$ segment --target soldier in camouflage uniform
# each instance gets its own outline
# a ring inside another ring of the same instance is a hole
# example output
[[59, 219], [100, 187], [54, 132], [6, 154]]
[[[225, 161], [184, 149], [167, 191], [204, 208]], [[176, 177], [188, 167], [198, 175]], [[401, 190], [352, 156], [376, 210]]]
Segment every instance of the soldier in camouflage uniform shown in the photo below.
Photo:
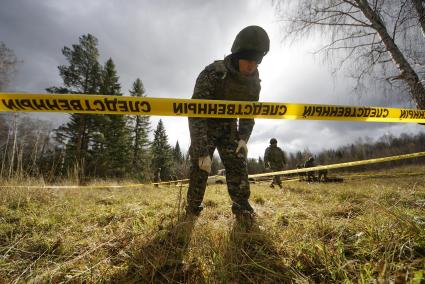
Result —
[[[202, 209], [202, 204], [209, 172], [211, 171], [211, 159], [216, 148], [225, 167], [227, 187], [232, 201], [232, 212], [238, 217], [242, 216], [252, 218], [254, 211], [249, 203], [250, 189], [248, 179], [246, 157], [248, 151], [246, 144], [250, 137], [254, 124], [254, 119], [214, 118], [189, 118], [189, 126], [191, 141], [189, 152], [191, 158], [190, 179], [187, 200], [186, 212], [190, 215], [199, 215]], [[232, 54], [207, 66], [199, 75], [196, 82], [192, 99], [224, 100], [233, 101], [259, 101], [260, 81], [257, 67], [263, 57], [269, 50], [269, 39], [267, 33], [260, 26], [248, 26], [239, 32], [235, 39], [231, 49]]]
[[[308, 171], [310, 172], [306, 172], [306, 178], [307, 182], [312, 182], [316, 180], [316, 178], [314, 172], [315, 171]], [[315, 158], [311, 157], [304, 163], [304, 168], [314, 167], [315, 165], [314, 159]]]
[[[156, 183], [160, 183], [161, 181], [161, 169], [160, 167], [158, 168], [157, 169], [154, 174], [154, 182]], [[158, 184], [156, 184], [155, 187], [158, 187]]]
[[[266, 148], [264, 156], [264, 160], [265, 166], [268, 170], [269, 167], [272, 171], [279, 171], [283, 170], [286, 163], [285, 155], [283, 151], [280, 147], [277, 146], [277, 141], [274, 137], [270, 141], [270, 146]], [[283, 188], [279, 175], [275, 175], [271, 184], [270, 187], [274, 188], [274, 184], [278, 185], [282, 190]]]
[[[306, 177], [306, 173], [304, 172], [300, 172], [298, 173], [299, 181], [304, 181]], [[297, 170], [298, 169], [300, 169], [304, 168], [304, 163], [300, 163], [296, 165]]]

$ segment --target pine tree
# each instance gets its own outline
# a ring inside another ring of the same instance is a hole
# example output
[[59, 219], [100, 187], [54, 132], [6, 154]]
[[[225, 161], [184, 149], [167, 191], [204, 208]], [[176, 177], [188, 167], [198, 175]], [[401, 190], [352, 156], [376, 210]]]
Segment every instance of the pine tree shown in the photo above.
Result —
[[[50, 92], [73, 93], [94, 94], [98, 93], [100, 84], [101, 67], [98, 61], [99, 54], [97, 46], [99, 41], [91, 34], [80, 36], [78, 44], [72, 45], [72, 48], [64, 47], [62, 52], [68, 62], [68, 65], [62, 65], [58, 67], [64, 86], [47, 88], [46, 90]], [[73, 173], [78, 180], [84, 178], [86, 174], [85, 167], [89, 146], [93, 137], [93, 123], [94, 115], [78, 114], [71, 114], [69, 122], [56, 129], [56, 140], [63, 143], [65, 150], [65, 156], [63, 166], [63, 172], [66, 174]]]
[[177, 140], [176, 145], [173, 150], [173, 158], [176, 163], [181, 163], [183, 159], [183, 155], [180, 148], [179, 143]]
[[154, 132], [154, 139], [152, 143], [151, 149], [152, 157], [152, 170], [155, 171], [159, 168], [161, 168], [161, 180], [168, 180], [172, 172], [172, 157], [171, 148], [168, 143], [168, 139], [162, 120], [159, 120], [156, 130]]
[[[149, 146], [150, 144], [148, 135], [151, 130], [150, 123], [150, 116], [143, 116], [138, 115], [134, 116], [129, 116], [129, 126], [131, 133], [131, 137], [132, 143], [131, 147], [132, 159], [132, 171], [135, 176], [143, 180], [147, 179], [149, 175], [150, 169], [150, 163]], [[138, 77], [133, 84], [133, 86], [130, 92], [131, 96], [136, 97], [145, 97], [145, 90], [142, 82]]]
[[177, 141], [175, 146], [172, 150], [173, 165], [172, 174], [174, 178], [178, 178], [178, 179], [182, 178], [184, 171], [184, 166], [183, 161], [184, 163], [184, 157], [181, 151], [180, 146], [178, 141]]
[[[102, 152], [95, 152], [96, 157], [102, 156], [102, 159], [95, 159], [101, 161], [104, 167], [99, 174], [103, 176], [112, 177], [124, 177], [128, 172], [130, 160], [130, 135], [129, 130], [127, 127], [127, 120], [125, 116], [121, 115], [106, 115], [97, 117], [96, 124], [100, 138], [96, 146], [98, 150], [102, 150]], [[100, 93], [104, 95], [118, 96], [122, 96], [121, 87], [118, 81], [119, 80], [113, 60], [110, 58], [106, 62], [102, 72], [102, 81], [100, 89]], [[101, 149], [98, 148], [101, 144]]]
[[258, 172], [262, 173], [266, 171], [265, 168], [264, 161], [261, 156], [259, 156], [258, 161], [258, 166], [260, 171]]
[[219, 158], [215, 155], [213, 155], [211, 169], [211, 173], [209, 174], [214, 175], [215, 175], [219, 172], [217, 171], [223, 168], [221, 167]]

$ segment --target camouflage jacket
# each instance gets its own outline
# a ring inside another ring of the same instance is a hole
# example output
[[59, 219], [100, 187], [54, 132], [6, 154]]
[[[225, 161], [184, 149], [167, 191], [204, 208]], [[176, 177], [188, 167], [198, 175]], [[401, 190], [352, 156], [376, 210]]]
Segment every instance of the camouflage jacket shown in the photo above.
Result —
[[269, 146], [268, 148], [267, 146], [264, 156], [264, 162], [267, 167], [269, 163], [271, 165], [269, 166], [273, 169], [279, 170], [283, 168], [286, 163], [286, 160], [284, 152], [280, 147], [274, 146]]
[[[192, 98], [193, 99], [223, 100], [236, 101], [258, 101], [261, 87], [258, 71], [252, 76], [248, 77], [241, 74], [232, 67], [230, 55], [223, 60], [216, 61], [205, 68], [199, 75], [197, 79]], [[222, 124], [230, 124], [236, 127], [237, 119], [224, 119], [202, 118], [189, 118], [189, 129], [190, 131], [192, 155], [199, 157], [208, 155], [208, 128], [220, 126]], [[255, 123], [253, 119], [239, 119], [238, 128], [234, 139], [241, 139], [248, 141]], [[227, 132], [223, 135], [229, 135]]]
[[314, 160], [313, 161], [309, 160], [307, 160], [304, 164], [304, 168], [307, 168], [316, 166]]

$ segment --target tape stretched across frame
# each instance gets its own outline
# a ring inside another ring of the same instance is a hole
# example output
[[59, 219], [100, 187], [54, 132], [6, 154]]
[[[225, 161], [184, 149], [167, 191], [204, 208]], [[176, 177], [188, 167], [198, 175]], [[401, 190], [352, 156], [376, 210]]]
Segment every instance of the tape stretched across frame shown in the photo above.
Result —
[[[416, 152], [418, 153], [413, 153], [386, 157], [370, 159], [350, 162], [341, 163], [329, 165], [324, 165], [312, 167], [289, 170], [280, 171], [257, 174], [248, 175], [248, 179], [254, 179], [264, 177], [271, 177], [277, 175], [288, 175], [293, 174], [304, 173], [314, 171], [334, 169], [365, 165], [384, 162], [415, 158], [425, 157], [425, 152]], [[155, 185], [162, 184], [171, 184], [188, 182], [190, 179], [185, 179], [183, 180], [171, 181], [156, 183], [151, 183]], [[211, 176], [214, 177], [221, 177], [219, 176]]]
[[308, 168], [304, 168], [274, 172], [261, 174], [257, 174], [249, 175], [249, 178], [255, 178], [272, 176], [277, 175], [284, 175], [308, 172], [333, 169], [350, 167], [377, 163], [386, 162], [414, 158], [425, 157], [425, 152], [416, 152], [418, 153], [405, 154], [379, 158], [370, 159], [350, 162], [341, 163], [329, 165], [317, 166]]
[[[413, 153], [393, 156], [363, 160], [343, 163], [321, 166], [282, 171], [259, 174], [248, 175], [248, 178], [253, 179], [263, 177], [271, 177], [275, 175], [286, 175], [314, 171], [341, 168], [364, 165], [384, 162], [407, 159], [414, 158], [425, 157], [425, 152], [416, 152], [418, 153]], [[120, 188], [141, 187], [147, 184], [129, 184], [127, 185], [108, 185], [76, 186], [72, 185], [56, 186], [50, 186], [46, 185], [40, 186], [18, 186], [14, 185], [0, 186], [0, 188], [44, 188], [48, 189], [73, 188]], [[189, 182], [189, 179], [181, 179], [183, 180], [170, 181], [155, 183], [150, 183], [153, 185], [180, 184]], [[370, 176], [368, 175], [357, 175], [360, 176]], [[355, 175], [349, 175], [352, 176], [357, 176]]]
[[212, 118], [254, 118], [277, 119], [326, 120], [372, 122], [421, 123], [425, 123], [425, 110], [406, 109], [379, 107], [309, 104], [229, 101], [215, 100], [205, 100], [166, 98], [133, 97], [125, 96], [84, 95], [68, 94], [38, 94], [16, 93], [0, 93], [0, 112], [52, 112], [98, 114], [144, 115], [153, 116], [205, 117]]

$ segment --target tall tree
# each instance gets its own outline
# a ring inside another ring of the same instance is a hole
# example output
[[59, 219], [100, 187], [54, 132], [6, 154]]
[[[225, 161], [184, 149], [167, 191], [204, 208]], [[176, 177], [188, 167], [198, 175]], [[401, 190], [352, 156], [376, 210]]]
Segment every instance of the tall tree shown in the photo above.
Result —
[[172, 158], [171, 147], [168, 142], [168, 138], [162, 120], [160, 119], [154, 132], [154, 137], [151, 148], [152, 158], [152, 170], [155, 171], [159, 168], [161, 168], [161, 180], [168, 180], [172, 172]]
[[173, 168], [172, 173], [175, 178], [182, 178], [184, 171], [184, 166], [185, 168], [184, 161], [184, 157], [182, 152], [178, 141], [177, 141], [175, 146], [172, 150]]
[[16, 71], [17, 63], [18, 65], [18, 60], [13, 50], [7, 47], [4, 43], [0, 41], [0, 91], [2, 91], [6, 89], [13, 75]]
[[223, 167], [220, 162], [220, 159], [215, 155], [213, 155], [211, 167], [211, 171], [210, 173], [211, 175], [215, 175], [219, 172], [217, 171], [223, 168]]
[[[134, 116], [129, 116], [129, 125], [131, 134], [132, 144], [131, 148], [132, 156], [132, 170], [134, 175], [139, 178], [143, 180], [149, 176], [150, 170], [150, 162], [149, 147], [150, 143], [148, 137], [151, 130], [150, 121], [150, 116], [145, 116], [138, 115]], [[136, 97], [145, 97], [145, 90], [142, 82], [138, 77], [133, 84], [132, 88], [130, 91], [131, 96]]]
[[[79, 43], [62, 49], [62, 52], [69, 65], [62, 65], [58, 67], [60, 75], [65, 86], [47, 88], [47, 91], [52, 92], [60, 91], [64, 93], [98, 94], [99, 90], [101, 77], [101, 67], [98, 61], [99, 55], [97, 46], [99, 41], [91, 34], [87, 34], [79, 37]], [[78, 114], [72, 114], [68, 123], [61, 126], [56, 130], [56, 139], [63, 142], [65, 147], [65, 153], [64, 172], [68, 173], [72, 172], [79, 181], [86, 174], [85, 167], [89, 146], [93, 137], [93, 125], [94, 115]]]
[[[339, 66], [349, 61], [354, 68], [358, 82], [362, 82], [366, 75], [377, 74], [392, 86], [396, 85], [408, 90], [411, 100], [421, 109], [425, 109], [425, 90], [423, 69], [425, 65], [424, 52], [425, 39], [421, 34], [421, 30], [417, 18], [414, 14], [415, 6], [421, 22], [423, 13], [423, 1], [409, 0], [394, 1], [386, 0], [298, 0], [296, 1], [274, 1], [278, 10], [289, 22], [287, 33], [293, 36], [307, 36], [314, 32], [320, 32], [325, 35], [330, 36], [328, 44], [323, 48], [331, 58], [336, 55], [343, 56]], [[284, 6], [280, 4], [290, 2], [292, 6]], [[397, 82], [404, 82], [400, 86]]]
[[[130, 135], [129, 130], [127, 127], [127, 120], [125, 116], [121, 115], [107, 115], [103, 116], [99, 116], [95, 118], [97, 133], [100, 133], [101, 141], [95, 141], [97, 151], [101, 149], [102, 152], [95, 152], [96, 157], [102, 156], [101, 160], [104, 167], [98, 174], [109, 177], [124, 177], [128, 172], [130, 160]], [[100, 93], [104, 95], [118, 96], [122, 96], [120, 84], [115, 65], [112, 59], [109, 57], [102, 71]]]
[[175, 147], [173, 149], [173, 158], [177, 163], [181, 163], [181, 162], [183, 159], [183, 155], [180, 148], [179, 142], [177, 140]]

